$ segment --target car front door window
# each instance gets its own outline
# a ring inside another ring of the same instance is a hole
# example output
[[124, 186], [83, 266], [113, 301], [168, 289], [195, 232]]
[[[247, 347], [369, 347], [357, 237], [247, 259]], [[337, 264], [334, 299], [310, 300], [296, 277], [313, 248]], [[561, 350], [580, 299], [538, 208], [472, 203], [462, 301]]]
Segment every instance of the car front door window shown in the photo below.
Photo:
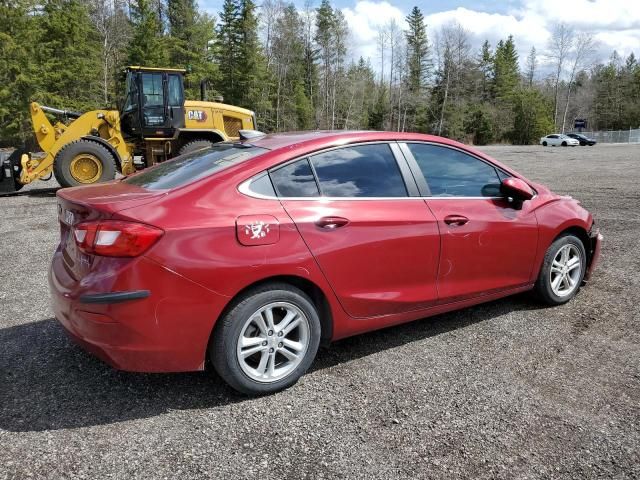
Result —
[[478, 159], [455, 149], [429, 144], [407, 144], [427, 182], [431, 196], [442, 197], [493, 197], [499, 193], [500, 179], [497, 171], [493, 166]]

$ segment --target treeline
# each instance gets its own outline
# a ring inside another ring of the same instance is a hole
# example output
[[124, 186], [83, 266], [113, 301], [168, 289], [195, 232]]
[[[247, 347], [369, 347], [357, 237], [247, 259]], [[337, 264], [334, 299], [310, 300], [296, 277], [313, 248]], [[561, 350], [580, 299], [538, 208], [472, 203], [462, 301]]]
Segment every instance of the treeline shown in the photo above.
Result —
[[[595, 62], [596, 43], [589, 34], [577, 34], [564, 24], [556, 25], [549, 43], [532, 49], [521, 63], [512, 35], [492, 46], [486, 41], [478, 51], [472, 48], [469, 34], [459, 24], [446, 25], [429, 38], [421, 10], [415, 6], [402, 25], [391, 21], [378, 31], [376, 69], [369, 59], [352, 60], [349, 29], [343, 14], [327, 0], [301, 10], [280, 0], [265, 0], [259, 7], [251, 0], [225, 0], [217, 19], [200, 10], [195, 0], [0, 0], [0, 145], [19, 144], [31, 138], [27, 104], [33, 99], [54, 107], [78, 110], [116, 106], [122, 87], [122, 69], [127, 65], [187, 68], [188, 98], [198, 98], [201, 80], [207, 84], [210, 97], [220, 93], [226, 102], [256, 110], [260, 129], [267, 131], [310, 129], [380, 129], [428, 132], [478, 144], [497, 142], [531, 143], [550, 131], [571, 129], [574, 118], [587, 118], [591, 129], [623, 129], [640, 127], [640, 67], [633, 54], [623, 60], [615, 52], [606, 64]], [[539, 68], [542, 51], [545, 56], [545, 69]]]

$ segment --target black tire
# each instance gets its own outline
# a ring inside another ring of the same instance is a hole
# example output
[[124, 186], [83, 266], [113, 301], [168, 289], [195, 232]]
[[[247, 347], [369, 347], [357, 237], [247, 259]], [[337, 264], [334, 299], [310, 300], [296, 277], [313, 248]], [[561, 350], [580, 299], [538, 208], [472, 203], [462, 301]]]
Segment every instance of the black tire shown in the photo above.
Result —
[[206, 139], [197, 139], [190, 141], [183, 145], [179, 150], [178, 154], [181, 155], [193, 152], [199, 150], [212, 147], [215, 143], [213, 141]]
[[[80, 139], [70, 143], [63, 147], [58, 153], [54, 161], [53, 170], [54, 175], [59, 184], [64, 188], [69, 187], [82, 186], [109, 181], [114, 179], [116, 174], [116, 160], [109, 150], [98, 142], [84, 139]], [[82, 154], [87, 154], [96, 158], [100, 163], [102, 167], [102, 173], [95, 181], [89, 182], [81, 182], [72, 176], [71, 171], [71, 164], [74, 158]]]
[[565, 141], [563, 141], [561, 145], [561, 146], [565, 147], [567, 146], [567, 142]]
[[[581, 240], [577, 237], [571, 234], [567, 234], [557, 238], [548, 249], [545, 255], [543, 262], [535, 287], [535, 291], [540, 300], [550, 305], [560, 305], [565, 303], [572, 299], [579, 291], [586, 271], [586, 262], [587, 258], [585, 248]], [[570, 293], [564, 296], [560, 296], [554, 293], [551, 284], [551, 269], [554, 259], [565, 245], [571, 245], [575, 247], [579, 253], [581, 265], [579, 277], [576, 285]]]
[[[318, 349], [321, 335], [321, 326], [317, 311], [311, 299], [301, 290], [286, 283], [268, 283], [248, 291], [236, 299], [223, 317], [218, 320], [209, 349], [209, 357], [218, 375], [234, 389], [248, 395], [261, 395], [273, 393], [287, 388], [296, 383], [312, 364]], [[251, 317], [261, 308], [275, 302], [286, 302], [293, 305], [303, 312], [308, 321], [309, 333], [308, 345], [303, 357], [297, 367], [281, 379], [268, 382], [261, 382], [254, 379], [244, 372], [238, 360], [237, 351], [238, 340], [242, 334], [245, 323]]]
[[543, 141], [542, 144], [545, 148], [547, 145], [548, 145], [546, 141]]
[[20, 183], [19, 180], [22, 169], [21, 158], [23, 154], [28, 153], [28, 150], [24, 148], [18, 148], [11, 153], [7, 160], [8, 160], [11, 166], [13, 176], [15, 191], [19, 191], [25, 184]]

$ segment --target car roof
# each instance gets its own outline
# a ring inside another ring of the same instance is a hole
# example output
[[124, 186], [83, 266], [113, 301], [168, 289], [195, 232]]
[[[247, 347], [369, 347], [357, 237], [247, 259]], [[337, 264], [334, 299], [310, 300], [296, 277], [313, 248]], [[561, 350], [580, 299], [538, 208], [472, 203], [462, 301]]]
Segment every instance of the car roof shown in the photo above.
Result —
[[339, 130], [327, 130], [323, 131], [307, 131], [270, 134], [258, 138], [248, 139], [241, 143], [271, 150], [275, 150], [290, 147], [305, 146], [322, 148], [360, 142], [383, 141], [423, 141], [439, 143], [468, 149], [468, 147], [455, 141], [442, 137], [431, 135], [416, 133], [385, 131], [361, 131]]
[[472, 147], [450, 139], [438, 136], [418, 133], [386, 131], [362, 131], [335, 130], [331, 131], [308, 131], [271, 134], [256, 138], [240, 141], [243, 145], [259, 147], [271, 151], [267, 154], [250, 159], [241, 169], [251, 164], [251, 169], [257, 173], [264, 169], [273, 167], [274, 163], [308, 155], [324, 149], [359, 143], [374, 142], [426, 142], [456, 148], [490, 162], [511, 175], [525, 179], [520, 174], [483, 152]]

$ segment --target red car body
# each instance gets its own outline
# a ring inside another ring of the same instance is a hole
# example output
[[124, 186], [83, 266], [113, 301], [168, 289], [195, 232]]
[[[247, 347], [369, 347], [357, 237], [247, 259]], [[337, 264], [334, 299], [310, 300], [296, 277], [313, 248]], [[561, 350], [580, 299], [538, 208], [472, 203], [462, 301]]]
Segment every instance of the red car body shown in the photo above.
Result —
[[[152, 190], [121, 181], [94, 186], [65, 189], [58, 192], [61, 242], [54, 255], [49, 276], [55, 316], [77, 342], [114, 367], [128, 371], [161, 372], [203, 370], [214, 326], [234, 297], [254, 285], [276, 278], [299, 286], [320, 304], [323, 341], [329, 341], [481, 303], [533, 288], [547, 248], [562, 232], [570, 231], [583, 239], [588, 253], [587, 279], [598, 258], [601, 245], [590, 214], [575, 200], [555, 194], [482, 153], [464, 145], [440, 137], [396, 132], [318, 132], [267, 136], [246, 142], [264, 149], [263, 153], [172, 189]], [[328, 148], [387, 141], [397, 155], [402, 155], [404, 142], [423, 142], [460, 150], [493, 165], [509, 176], [523, 180], [535, 190], [535, 196], [517, 207], [507, 198], [426, 197], [419, 194], [401, 198], [346, 199], [332, 198], [303, 199], [270, 197], [250, 192], [247, 181], [275, 166]], [[163, 231], [160, 239], [141, 255], [130, 257], [95, 256], [81, 252], [73, 235], [76, 224], [109, 219], [150, 225]]]

